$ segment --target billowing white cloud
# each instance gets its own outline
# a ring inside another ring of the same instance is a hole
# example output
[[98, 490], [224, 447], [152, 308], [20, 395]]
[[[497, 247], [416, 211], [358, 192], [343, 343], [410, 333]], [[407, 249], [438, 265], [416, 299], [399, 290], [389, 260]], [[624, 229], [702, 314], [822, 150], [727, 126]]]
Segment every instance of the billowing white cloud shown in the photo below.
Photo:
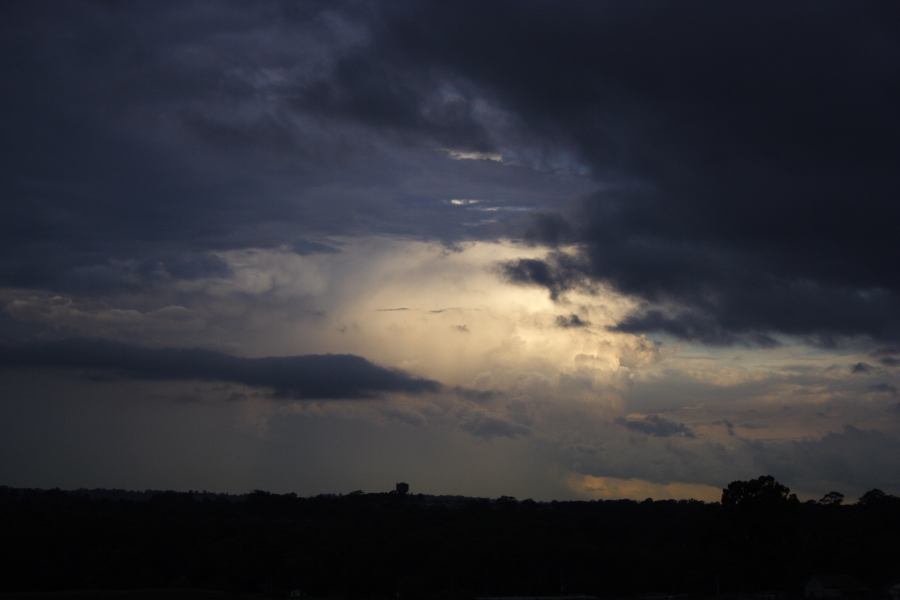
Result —
[[[451, 453], [476, 451], [497, 460], [531, 460], [536, 466], [517, 475], [518, 495], [701, 497], [707, 499], [730, 480], [778, 470], [820, 441], [839, 441], [851, 465], [863, 457], [852, 448], [869, 448], [877, 439], [896, 440], [900, 420], [891, 386], [898, 383], [885, 366], [855, 373], [852, 367], [866, 357], [857, 353], [838, 354], [789, 345], [774, 349], [710, 350], [606, 329], [634, 308], [632, 300], [599, 287], [592, 293], [567, 293], [553, 301], [542, 289], [514, 285], [503, 278], [498, 265], [509, 260], [538, 257], [546, 250], [505, 241], [460, 243], [451, 247], [412, 239], [383, 237], [322, 239], [313, 251], [298, 254], [291, 246], [219, 251], [213, 256], [227, 267], [222, 273], [190, 279], [162, 279], [139, 294], [121, 291], [98, 297], [14, 289], [2, 291], [3, 315], [53, 338], [92, 337], [159, 347], [204, 347], [248, 357], [333, 353], [361, 355], [374, 363], [442, 383], [442, 391], [422, 396], [390, 395], [378, 401], [287, 404], [267, 400], [264, 392], [235, 385], [152, 384], [159, 397], [194, 398], [211, 411], [223, 401], [253, 426], [243, 432], [248, 450], [266, 442], [282, 420], [312, 428], [316, 422], [337, 436], [362, 427], [369, 441], [399, 431], [425, 430]], [[814, 496], [819, 485], [842, 488], [833, 470], [820, 476], [803, 476], [797, 484]], [[353, 468], [341, 476], [307, 480], [314, 490], [329, 480], [340, 489], [353, 487]], [[448, 480], [418, 469], [421, 485], [450, 493]], [[80, 397], [99, 384], [72, 384]], [[848, 479], [844, 490], [854, 494], [862, 482]], [[389, 480], [390, 459], [378, 466]], [[487, 471], [479, 484], [491, 490]], [[809, 468], [822, 471], [825, 465], [812, 461]]]

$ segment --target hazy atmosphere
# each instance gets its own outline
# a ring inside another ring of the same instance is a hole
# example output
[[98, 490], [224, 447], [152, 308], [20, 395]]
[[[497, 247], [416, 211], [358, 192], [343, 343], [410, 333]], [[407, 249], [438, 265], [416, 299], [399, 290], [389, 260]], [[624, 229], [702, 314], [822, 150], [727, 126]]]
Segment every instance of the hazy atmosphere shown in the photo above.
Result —
[[0, 4], [0, 112], [0, 484], [9, 486], [338, 493], [388, 490], [405, 480], [414, 492], [543, 499], [692, 498], [717, 501], [729, 481], [770, 473], [805, 500], [837, 489], [853, 499], [872, 488], [900, 494], [900, 32], [900, 4], [884, 2], [223, 2], [12, 1]]

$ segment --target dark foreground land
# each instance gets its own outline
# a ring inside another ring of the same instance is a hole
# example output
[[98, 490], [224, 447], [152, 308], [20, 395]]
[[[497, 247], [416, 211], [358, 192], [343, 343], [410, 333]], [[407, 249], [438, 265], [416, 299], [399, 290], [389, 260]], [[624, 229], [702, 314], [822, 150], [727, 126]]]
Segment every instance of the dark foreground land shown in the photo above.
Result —
[[30, 490], [0, 487], [0, 598], [177, 598], [282, 597], [399, 598], [469, 598], [485, 596], [586, 594], [602, 597], [753, 597], [771, 600], [801, 596], [812, 575], [842, 582], [842, 597], [887, 598], [892, 585], [900, 581], [900, 498], [874, 493], [853, 506], [826, 502], [800, 503], [784, 494], [754, 496], [744, 490], [719, 504], [690, 501], [538, 502], [403, 494], [354, 494], [308, 498], [259, 492], [238, 496], [204, 493]]

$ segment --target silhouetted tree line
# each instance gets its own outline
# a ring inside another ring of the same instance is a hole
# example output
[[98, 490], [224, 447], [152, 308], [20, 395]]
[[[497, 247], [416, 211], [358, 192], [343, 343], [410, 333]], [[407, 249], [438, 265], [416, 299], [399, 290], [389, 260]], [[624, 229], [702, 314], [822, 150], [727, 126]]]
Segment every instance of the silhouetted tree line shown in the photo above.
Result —
[[296, 589], [313, 596], [364, 597], [470, 597], [474, 595], [587, 593], [604, 596], [650, 592], [704, 594], [776, 589], [795, 595], [812, 573], [840, 573], [854, 576], [874, 591], [900, 579], [900, 499], [874, 489], [849, 506], [837, 492], [804, 504], [770, 476], [732, 483], [723, 491], [722, 502], [652, 501], [537, 502], [512, 498], [484, 499], [393, 493], [303, 497], [258, 491], [241, 497], [206, 493], [35, 490], [0, 488], [1, 591], [175, 587], [188, 587], [279, 594]]

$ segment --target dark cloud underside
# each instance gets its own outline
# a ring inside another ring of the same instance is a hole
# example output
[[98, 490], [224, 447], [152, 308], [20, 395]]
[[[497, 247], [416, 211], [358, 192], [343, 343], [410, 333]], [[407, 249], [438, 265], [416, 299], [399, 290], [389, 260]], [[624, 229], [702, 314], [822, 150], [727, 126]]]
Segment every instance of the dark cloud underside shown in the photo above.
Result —
[[667, 419], [658, 415], [648, 415], [642, 418], [634, 419], [621, 418], [616, 422], [620, 425], [632, 431], [639, 433], [656, 437], [663, 437], [680, 436], [693, 438], [694, 434], [692, 430], [684, 424]]
[[429, 78], [416, 68], [406, 71], [388, 61], [370, 62], [376, 14], [357, 3], [285, 3], [199, 2], [186, 4], [79, 2], [62, 4], [38, 1], [4, 3], [0, 10], [0, 62], [7, 80], [0, 102], [5, 119], [0, 140], [0, 285], [95, 293], [137, 289], [169, 280], [228, 275], [223, 263], [208, 253], [227, 249], [287, 247], [302, 255], [338, 250], [322, 240], [333, 235], [400, 234], [450, 242], [508, 229], [500, 223], [471, 224], [472, 216], [447, 202], [450, 198], [487, 196], [498, 205], [524, 199], [510, 190], [524, 189], [528, 204], [542, 199], [522, 183], [543, 175], [484, 161], [453, 161], [440, 149], [474, 150], [488, 148], [473, 89], [442, 92], [446, 73], [439, 69]]
[[896, 340], [900, 335], [900, 245], [896, 241], [900, 186], [900, 121], [895, 108], [900, 101], [900, 12], [894, 3], [766, 2], [748, 4], [684, 2], [566, 4], [498, 3], [393, 4], [381, 22], [371, 62], [391, 61], [405, 72], [443, 69], [470, 82], [518, 116], [525, 131], [575, 148], [604, 189], [586, 200], [570, 234], [544, 219], [528, 232], [531, 238], [558, 243], [564, 233], [585, 248], [580, 261], [519, 262], [510, 267], [509, 276], [544, 284], [554, 295], [582, 279], [608, 281], [621, 291], [643, 298], [648, 305], [619, 326], [629, 332], [659, 331], [708, 343], [772, 343], [771, 333], [799, 335], [827, 344], [849, 335]]
[[280, 396], [298, 399], [345, 399], [374, 397], [387, 392], [416, 394], [439, 391], [440, 385], [436, 382], [411, 376], [400, 371], [380, 367], [359, 356], [334, 354], [255, 358], [245, 358], [203, 349], [166, 349], [148, 348], [97, 340], [74, 339], [62, 341], [0, 346], [0, 368], [56, 368], [95, 371], [122, 378], [157, 380], [199, 380], [228, 382], [270, 389]]
[[[782, 333], [829, 345], [854, 336], [900, 341], [900, 244], [896, 243], [900, 188], [900, 7], [894, 2], [586, 2], [383, 2], [379, 3], [198, 3], [189, 5], [13, 2], [3, 4], [1, 63], [12, 85], [0, 99], [3, 114], [0, 284], [86, 291], [141, 286], [157, 280], [227, 275], [227, 267], [207, 253], [220, 249], [285, 245], [301, 253], [329, 251], [329, 246], [296, 241], [328, 234], [388, 233], [443, 240], [518, 234], [531, 242], [579, 244], [580, 252], [507, 265], [509, 279], [545, 285], [555, 297], [574, 286], [605, 282], [645, 303], [617, 328], [633, 333], [658, 332], [711, 344], [773, 344]], [[445, 203], [450, 198], [475, 198], [485, 189], [502, 189], [507, 204], [530, 193], [525, 171], [488, 161], [438, 160], [438, 149], [502, 154], [509, 162], [555, 172], [590, 172], [598, 190], [573, 211], [553, 210], [561, 199], [545, 200], [530, 227], [513, 215], [473, 225], [467, 211]]]
[[587, 327], [591, 324], [576, 314], [571, 314], [569, 315], [558, 315], [555, 320], [557, 326], [563, 328], [583, 328]]

